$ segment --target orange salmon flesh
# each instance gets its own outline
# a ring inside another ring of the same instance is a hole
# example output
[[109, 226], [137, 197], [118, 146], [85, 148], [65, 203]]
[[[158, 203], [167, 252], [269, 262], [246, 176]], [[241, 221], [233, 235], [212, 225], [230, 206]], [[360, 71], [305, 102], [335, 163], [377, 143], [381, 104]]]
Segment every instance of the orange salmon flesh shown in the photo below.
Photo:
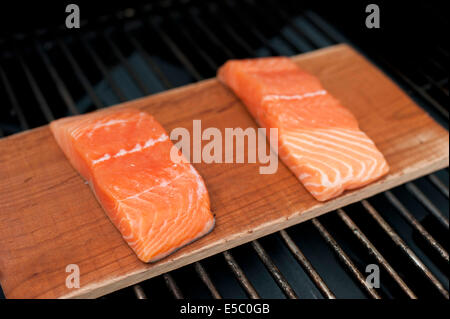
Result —
[[207, 234], [213, 229], [215, 221], [210, 209], [209, 196], [203, 180], [194, 167], [187, 162], [175, 163], [171, 160], [170, 153], [173, 145], [163, 127], [149, 114], [132, 109], [106, 110], [83, 115], [64, 118], [51, 123], [50, 128], [58, 144], [73, 166], [88, 182], [104, 211], [140, 260], [144, 262], [154, 262], [174, 252], [178, 249]]
[[323, 88], [318, 78], [302, 70], [287, 57], [264, 58], [228, 61], [218, 71], [218, 79], [229, 87], [240, 98], [259, 125], [266, 128], [278, 128], [278, 155], [312, 195], [319, 201], [324, 201], [340, 195], [346, 190], [359, 188], [378, 179], [389, 171], [389, 166], [381, 153], [370, 138], [359, 129], [358, 123], [353, 114]]

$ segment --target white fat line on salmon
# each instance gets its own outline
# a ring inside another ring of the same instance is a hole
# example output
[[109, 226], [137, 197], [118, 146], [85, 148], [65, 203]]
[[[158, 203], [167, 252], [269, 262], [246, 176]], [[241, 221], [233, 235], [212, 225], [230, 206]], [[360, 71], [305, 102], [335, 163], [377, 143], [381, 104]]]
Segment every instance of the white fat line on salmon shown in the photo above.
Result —
[[202, 195], [207, 193], [205, 186], [201, 178], [201, 177], [192, 165], [190, 167], [191, 174], [192, 173], [196, 180], [197, 186], [197, 194], [198, 198], [201, 198]]
[[166, 134], [162, 134], [159, 138], [155, 139], [151, 139], [147, 140], [145, 144], [143, 146], [139, 143], [135, 145], [136, 146], [132, 149], [127, 151], [128, 150], [120, 149], [116, 154], [112, 156], [108, 153], [106, 154], [102, 157], [96, 160], [91, 161], [94, 165], [100, 162], [102, 162], [110, 159], [119, 157], [132, 153], [138, 152], [144, 149], [146, 149], [156, 144], [157, 143], [162, 142], [168, 140], [168, 136]]
[[[195, 227], [193, 223], [186, 219], [187, 215], [182, 213], [179, 210], [175, 219], [170, 223], [164, 222], [162, 226], [158, 227], [158, 229], [153, 232], [154, 236], [157, 240], [147, 242], [143, 250], [144, 254], [146, 254], [153, 250], [158, 250], [172, 240], [169, 236], [164, 236], [164, 234], [171, 233], [175, 230], [176, 225], [180, 224], [184, 225], [176, 231], [180, 233], [191, 233]], [[192, 211], [193, 197], [193, 189], [188, 190], [189, 194], [189, 204], [185, 211], [189, 212]], [[180, 244], [181, 247], [188, 243], [192, 241], [192, 239], [187, 239]], [[153, 229], [153, 223], [152, 228], [146, 235], [147, 238]], [[178, 222], [181, 217], [182, 221]], [[164, 240], [160, 240], [161, 237]]]
[[[318, 148], [323, 148], [327, 145], [330, 145], [329, 151], [339, 153], [344, 156], [351, 159], [356, 160], [363, 166], [361, 172], [355, 177], [364, 181], [371, 177], [374, 170], [377, 164], [375, 157], [369, 155], [368, 152], [360, 152], [354, 148], [349, 147], [339, 138], [340, 143], [333, 142], [331, 138], [328, 140], [315, 136], [312, 134], [321, 135], [317, 131], [313, 133], [295, 132], [291, 133], [293, 139], [293, 136], [297, 136], [299, 142], [308, 143], [308, 142], [304, 140], [312, 140], [316, 142], [315, 144], [311, 144]], [[371, 162], [371, 164], [368, 172], [366, 174], [366, 166], [365, 161]], [[357, 158], [358, 157], [350, 156], [352, 153], [360, 157], [359, 161]], [[366, 175], [363, 179], [362, 177], [365, 172]], [[352, 143], [348, 141], [346, 142], [352, 144]], [[318, 145], [323, 143], [324, 145]]]
[[155, 139], [150, 139], [142, 146], [138, 142], [134, 148], [128, 151], [122, 149], [117, 153], [113, 156], [115, 158], [126, 155], [131, 153], [138, 152], [142, 150], [150, 147], [156, 144], [157, 143], [162, 142], [168, 140], [168, 136], [164, 134], [162, 134], [159, 138]]
[[[338, 169], [331, 166], [325, 162], [312, 157], [304, 156], [300, 156], [295, 154], [291, 156], [297, 159], [304, 159], [311, 163], [315, 162], [324, 167], [328, 168], [335, 173], [335, 177], [333, 183], [330, 179], [331, 176], [318, 167], [311, 164], [307, 164], [307, 166], [320, 174], [320, 181], [321, 179], [320, 185], [324, 187], [333, 187], [342, 185], [343, 178], [341, 177], [341, 173]], [[313, 184], [307, 182], [303, 184], [306, 186]]]
[[[336, 168], [339, 172], [339, 177], [341, 172], [341, 171], [338, 167], [338, 163], [347, 168], [347, 175], [339, 179], [340, 180], [335, 182], [342, 184], [354, 177], [353, 172], [353, 167], [344, 161], [338, 158], [325, 153], [326, 152], [319, 152], [311, 150], [301, 146], [301, 145], [288, 142], [285, 142], [285, 144], [298, 151], [300, 151], [305, 159], [309, 158], [313, 158], [314, 160], [318, 161], [317, 157], [323, 157], [329, 159], [326, 163], [328, 167], [332, 169]], [[305, 142], [297, 140], [298, 142], [303, 143]]]
[[297, 177], [301, 180], [303, 180], [303, 179], [311, 177], [311, 175], [307, 173], [303, 173], [301, 174]]
[[[306, 138], [301, 139], [294, 136], [287, 136], [286, 139], [291, 139], [299, 144], [303, 143], [308, 145], [314, 148], [322, 149], [330, 153], [334, 153], [347, 158], [351, 161], [354, 161], [360, 165], [361, 169], [358, 174], [355, 178], [358, 179], [362, 177], [366, 170], [366, 165], [364, 161], [358, 158], [351, 153], [355, 153], [363, 157], [366, 155], [355, 151], [352, 149], [341, 145], [315, 138], [314, 136], [304, 133], [299, 133]], [[311, 138], [315, 143], [307, 141]], [[330, 145], [329, 147], [325, 145]]]
[[97, 122], [88, 134], [87, 133], [88, 137], [92, 137], [94, 131], [100, 128], [105, 127], [106, 127], [118, 124], [123, 124], [129, 121], [125, 120], [109, 120], [108, 122], [98, 123]]
[[141, 199], [140, 196], [149, 193], [153, 190], [159, 187], [166, 187], [170, 185], [178, 179], [186, 177], [186, 172], [182, 172], [184, 173], [178, 175], [172, 179], [168, 180], [164, 180], [164, 179], [158, 184], [152, 186], [138, 193], [129, 196], [122, 199], [118, 199], [117, 202], [121, 203], [122, 202], [131, 199]]
[[96, 160], [93, 160], [92, 162], [94, 165], [100, 162], [102, 162], [110, 159], [112, 157], [108, 154], [105, 154], [104, 156]]
[[[346, 144], [354, 145], [358, 147], [368, 151], [374, 155], [378, 155], [378, 151], [377, 150], [373, 148], [373, 144], [370, 145], [372, 146], [367, 146], [357, 142], [354, 142], [348, 139], [344, 139], [328, 134], [323, 131], [316, 131], [315, 134], [325, 136], [329, 138], [329, 140], [321, 140], [321, 142], [326, 143], [332, 143], [333, 140], [337, 140], [337, 141], [341, 142], [341, 147]], [[372, 175], [372, 174], [376, 167], [377, 163], [377, 161], [375, 157], [368, 154], [362, 152], [358, 152], [356, 149], [352, 148], [351, 151], [363, 157], [366, 157], [372, 164], [366, 176], [362, 181], [368, 180]], [[365, 140], [369, 140], [367, 136]]]
[[263, 101], [270, 100], [300, 100], [306, 98], [327, 94], [327, 90], [318, 90], [320, 91], [311, 92], [300, 95], [267, 95], [263, 97]]
[[[247, 163], [257, 163], [257, 158], [260, 164], [267, 164], [269, 165], [259, 167], [260, 174], [275, 174], [278, 168], [278, 128], [269, 128], [269, 135], [266, 139], [266, 128], [260, 128], [256, 129], [251, 127], [245, 129], [239, 128], [224, 128], [225, 137], [223, 137], [222, 130], [212, 127], [206, 129], [202, 131], [201, 124], [201, 120], [193, 120], [192, 140], [190, 131], [185, 128], [175, 128], [170, 135], [170, 139], [175, 143], [170, 152], [171, 162], [178, 163], [184, 162], [201, 163], [244, 163], [247, 155]], [[207, 145], [202, 146], [202, 141], [208, 141]], [[191, 140], [192, 142], [192, 159], [191, 156]], [[269, 150], [267, 150], [267, 142], [269, 142]]]

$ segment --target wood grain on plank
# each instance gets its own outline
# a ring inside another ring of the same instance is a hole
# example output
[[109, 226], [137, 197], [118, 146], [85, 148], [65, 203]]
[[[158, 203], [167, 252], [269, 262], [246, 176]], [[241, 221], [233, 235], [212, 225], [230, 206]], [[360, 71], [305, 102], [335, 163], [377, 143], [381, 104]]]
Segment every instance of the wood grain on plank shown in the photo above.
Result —
[[[316, 201], [281, 162], [275, 175], [259, 175], [260, 164], [193, 164], [205, 179], [211, 198], [212, 208], [216, 215], [216, 227], [212, 233], [155, 264], [145, 264], [139, 261], [101, 209], [89, 188], [66, 159], [54, 140], [47, 126], [35, 129], [0, 140], [0, 281], [7, 298], [44, 298], [97, 297], [169, 271], [362, 199], [447, 166], [449, 161], [449, 137], [447, 132], [437, 124], [388, 78], [352, 49], [343, 44], [295, 57], [295, 61], [303, 68], [319, 77], [326, 88], [355, 114], [362, 128], [374, 141], [389, 162], [391, 169], [390, 174], [381, 180], [361, 189], [348, 192], [336, 199], [323, 203]], [[193, 119], [201, 119], [203, 128], [216, 127], [223, 132], [226, 127], [256, 128], [256, 124], [238, 99], [214, 78], [184, 87], [123, 104], [118, 107], [136, 107], [149, 112], [169, 131], [177, 127], [185, 127], [191, 130]], [[81, 272], [81, 289], [66, 289], [67, 264], [78, 264]]]

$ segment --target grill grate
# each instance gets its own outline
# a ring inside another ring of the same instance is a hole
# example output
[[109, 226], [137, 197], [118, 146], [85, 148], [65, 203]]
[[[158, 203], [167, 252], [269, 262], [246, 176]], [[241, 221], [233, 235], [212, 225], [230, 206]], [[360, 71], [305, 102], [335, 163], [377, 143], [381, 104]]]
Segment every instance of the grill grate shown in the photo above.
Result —
[[[0, 99], [8, 104], [0, 110], [0, 137], [45, 124], [55, 118], [82, 113], [214, 76], [218, 66], [228, 59], [274, 55], [293, 55], [341, 42], [350, 42], [376, 63], [441, 124], [448, 128], [448, 76], [445, 71], [448, 61], [448, 51], [442, 44], [432, 47], [430, 56], [420, 57], [425, 61], [412, 73], [400, 63], [394, 63], [389, 55], [367, 49], [365, 41], [352, 35], [347, 37], [321, 16], [320, 9], [299, 8], [291, 3], [265, 0], [257, 4], [252, 0], [229, 2], [169, 1], [126, 9], [83, 24], [81, 33], [75, 34], [61, 30], [43, 30], [39, 34], [3, 39], [0, 60]], [[223, 298], [361, 298], [448, 297], [448, 168], [356, 204], [260, 239], [109, 295], [103, 298]], [[365, 281], [365, 266], [372, 263], [379, 264], [382, 278], [380, 289], [371, 288]]]

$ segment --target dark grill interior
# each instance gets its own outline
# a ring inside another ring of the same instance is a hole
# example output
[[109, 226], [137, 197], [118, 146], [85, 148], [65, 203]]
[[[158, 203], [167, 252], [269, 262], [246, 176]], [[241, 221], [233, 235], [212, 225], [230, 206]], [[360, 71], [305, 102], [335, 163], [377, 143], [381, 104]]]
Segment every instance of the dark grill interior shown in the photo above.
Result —
[[[341, 42], [347, 42], [357, 48], [397, 82], [412, 98], [448, 130], [448, 47], [443, 38], [435, 38], [434, 34], [449, 27], [439, 8], [428, 3], [412, 12], [428, 19], [419, 25], [421, 32], [411, 31], [415, 37], [404, 36], [403, 29], [395, 28], [398, 32], [371, 30], [377, 32], [374, 37], [367, 37], [369, 30], [364, 30], [364, 7], [359, 4], [346, 13], [362, 17], [356, 22], [344, 15], [335, 15], [333, 6], [303, 6], [294, 1], [239, 1], [160, 1], [124, 7], [83, 23], [80, 31], [50, 27], [31, 32], [13, 33], [0, 39], [0, 135], [5, 136], [45, 124], [56, 118], [90, 111], [214, 76], [218, 67], [228, 59], [274, 55], [294, 55]], [[182, 268], [108, 295], [102, 298], [258, 298], [404, 298], [409, 297], [448, 298], [449, 173], [448, 168], [356, 204]], [[365, 282], [365, 267], [371, 263], [379, 264], [381, 273], [381, 288], [371, 289]], [[385, 6], [385, 13], [401, 9]], [[387, 13], [386, 24], [391, 27]]]

